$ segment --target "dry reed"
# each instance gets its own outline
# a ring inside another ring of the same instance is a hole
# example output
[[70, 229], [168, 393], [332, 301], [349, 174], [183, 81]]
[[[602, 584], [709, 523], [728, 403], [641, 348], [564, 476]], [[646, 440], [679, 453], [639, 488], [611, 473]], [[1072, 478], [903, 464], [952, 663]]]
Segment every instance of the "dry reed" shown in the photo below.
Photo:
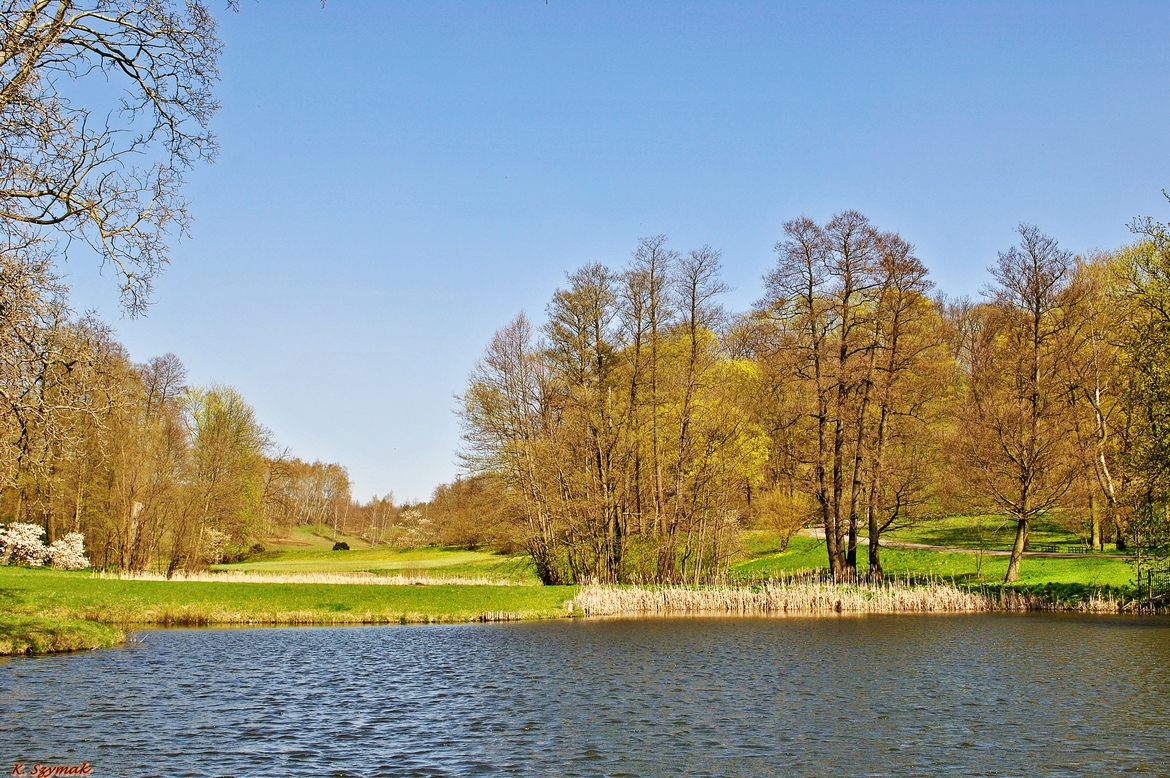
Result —
[[1100, 613], [1118, 613], [1122, 604], [1110, 594], [1095, 594], [1085, 599], [1069, 602], [1032, 593], [989, 589], [966, 588], [939, 581], [916, 583], [888, 581], [879, 583], [859, 582], [844, 583], [807, 577], [775, 581], [753, 587], [710, 586], [705, 587], [588, 585], [583, 587], [572, 601], [572, 610], [587, 616], [659, 615], [699, 614], [716, 615], [959, 613], [1037, 611], [1070, 611]]

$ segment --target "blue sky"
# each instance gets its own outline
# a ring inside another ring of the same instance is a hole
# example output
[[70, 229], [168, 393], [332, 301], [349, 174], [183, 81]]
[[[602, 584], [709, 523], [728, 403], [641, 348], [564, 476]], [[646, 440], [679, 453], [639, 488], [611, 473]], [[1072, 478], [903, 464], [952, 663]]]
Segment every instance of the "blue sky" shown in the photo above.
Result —
[[263, 0], [219, 16], [226, 46], [216, 130], [223, 148], [218, 162], [191, 175], [194, 235], [179, 244], [147, 318], [119, 320], [114, 280], [76, 258], [66, 267], [79, 308], [92, 308], [111, 321], [137, 361], [172, 350], [184, 360], [194, 383], [224, 382], [241, 390], [280, 443], [300, 457], [345, 463], [361, 498], [393, 491], [399, 499], [428, 497], [434, 486], [455, 476], [458, 433], [454, 397], [493, 332], [522, 309], [538, 318], [566, 272], [590, 260], [622, 265], [641, 236], [666, 233], [678, 250], [709, 244], [723, 250], [729, 307], [743, 309], [757, 296], [783, 221], [804, 213], [821, 220], [850, 207], [913, 242], [942, 291], [977, 295], [996, 252], [1012, 244], [1018, 222], [1035, 223], [1075, 252], [1127, 242], [1126, 223], [1136, 215], [1170, 216], [1159, 190], [1170, 185], [1170, 10], [1158, 3], [614, 3], [570, 2], [424, 3]]

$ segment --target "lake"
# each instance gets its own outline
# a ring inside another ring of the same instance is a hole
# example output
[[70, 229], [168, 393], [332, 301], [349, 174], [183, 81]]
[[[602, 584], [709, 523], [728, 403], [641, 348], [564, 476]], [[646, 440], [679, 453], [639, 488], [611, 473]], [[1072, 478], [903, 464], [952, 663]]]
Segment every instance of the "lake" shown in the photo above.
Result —
[[147, 631], [141, 644], [91, 653], [5, 660], [0, 666], [0, 775], [15, 763], [92, 764], [94, 776], [313, 776], [550, 775], [558, 776], [1101, 775], [1133, 771], [1170, 775], [1170, 621], [1163, 618], [1005, 615], [740, 619], [714, 618], [583, 621], [481, 625]]

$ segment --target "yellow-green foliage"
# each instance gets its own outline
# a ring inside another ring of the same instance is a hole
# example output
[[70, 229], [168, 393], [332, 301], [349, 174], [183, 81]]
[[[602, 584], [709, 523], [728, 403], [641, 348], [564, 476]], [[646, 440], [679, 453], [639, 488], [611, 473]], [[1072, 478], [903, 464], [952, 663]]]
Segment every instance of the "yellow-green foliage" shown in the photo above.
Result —
[[757, 391], [761, 381], [759, 365], [746, 359], [723, 359], [715, 362], [696, 399], [694, 416], [696, 457], [687, 467], [687, 476], [692, 478], [704, 471], [717, 470], [722, 478], [757, 487], [763, 480], [763, 468], [770, 455], [769, 439], [765, 431], [750, 419], [742, 404], [742, 399]]
[[223, 531], [237, 540], [247, 538], [260, 527], [261, 515], [262, 476], [264, 463], [263, 454], [268, 441], [268, 433], [258, 421], [252, 408], [235, 389], [224, 386], [213, 386], [206, 389], [190, 390], [187, 400], [187, 421], [191, 431], [194, 485], [205, 513], [201, 524]]

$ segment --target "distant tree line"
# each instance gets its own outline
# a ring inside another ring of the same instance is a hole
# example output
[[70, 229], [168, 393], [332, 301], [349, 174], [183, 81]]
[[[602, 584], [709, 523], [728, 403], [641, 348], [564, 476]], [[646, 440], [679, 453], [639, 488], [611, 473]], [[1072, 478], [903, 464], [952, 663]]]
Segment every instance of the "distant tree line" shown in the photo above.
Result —
[[105, 326], [91, 318], [73, 316], [67, 307], [66, 292], [43, 259], [11, 250], [0, 254], [0, 432], [0, 524], [32, 523], [43, 527], [50, 543], [72, 532], [83, 532], [92, 563], [126, 569], [171, 571], [199, 567], [244, 552], [260, 538], [285, 534], [294, 526], [315, 525], [343, 533], [362, 534], [374, 542], [392, 542], [397, 514], [392, 498], [354, 503], [347, 471], [337, 464], [307, 463], [276, 449], [252, 407], [232, 387], [189, 387], [182, 363], [172, 353], [135, 365]]
[[585, 265], [554, 295], [539, 326], [522, 314], [495, 334], [461, 398], [467, 478], [437, 491], [435, 521], [453, 534], [525, 548], [544, 582], [707, 582], [723, 578], [744, 526], [771, 526], [786, 535], [806, 525], [824, 528], [828, 570], [840, 579], [858, 576], [859, 545], [868, 557], [865, 574], [881, 578], [881, 533], [933, 513], [993, 512], [1008, 516], [1017, 528], [1007, 578], [1015, 581], [1035, 520], [1050, 515], [1080, 531], [1095, 549], [1109, 542], [1153, 551], [1165, 541], [1170, 476], [1170, 238], [1166, 226], [1150, 219], [1134, 221], [1135, 243], [1117, 250], [1076, 257], [1032, 225], [1019, 227], [1019, 243], [998, 255], [982, 299], [950, 299], [937, 293], [912, 245], [852, 211], [820, 224], [804, 217], [784, 224], [775, 266], [764, 276], [764, 294], [749, 313], [730, 315], [721, 306], [720, 255], [709, 247], [679, 254], [660, 236], [643, 240], [622, 269]]

